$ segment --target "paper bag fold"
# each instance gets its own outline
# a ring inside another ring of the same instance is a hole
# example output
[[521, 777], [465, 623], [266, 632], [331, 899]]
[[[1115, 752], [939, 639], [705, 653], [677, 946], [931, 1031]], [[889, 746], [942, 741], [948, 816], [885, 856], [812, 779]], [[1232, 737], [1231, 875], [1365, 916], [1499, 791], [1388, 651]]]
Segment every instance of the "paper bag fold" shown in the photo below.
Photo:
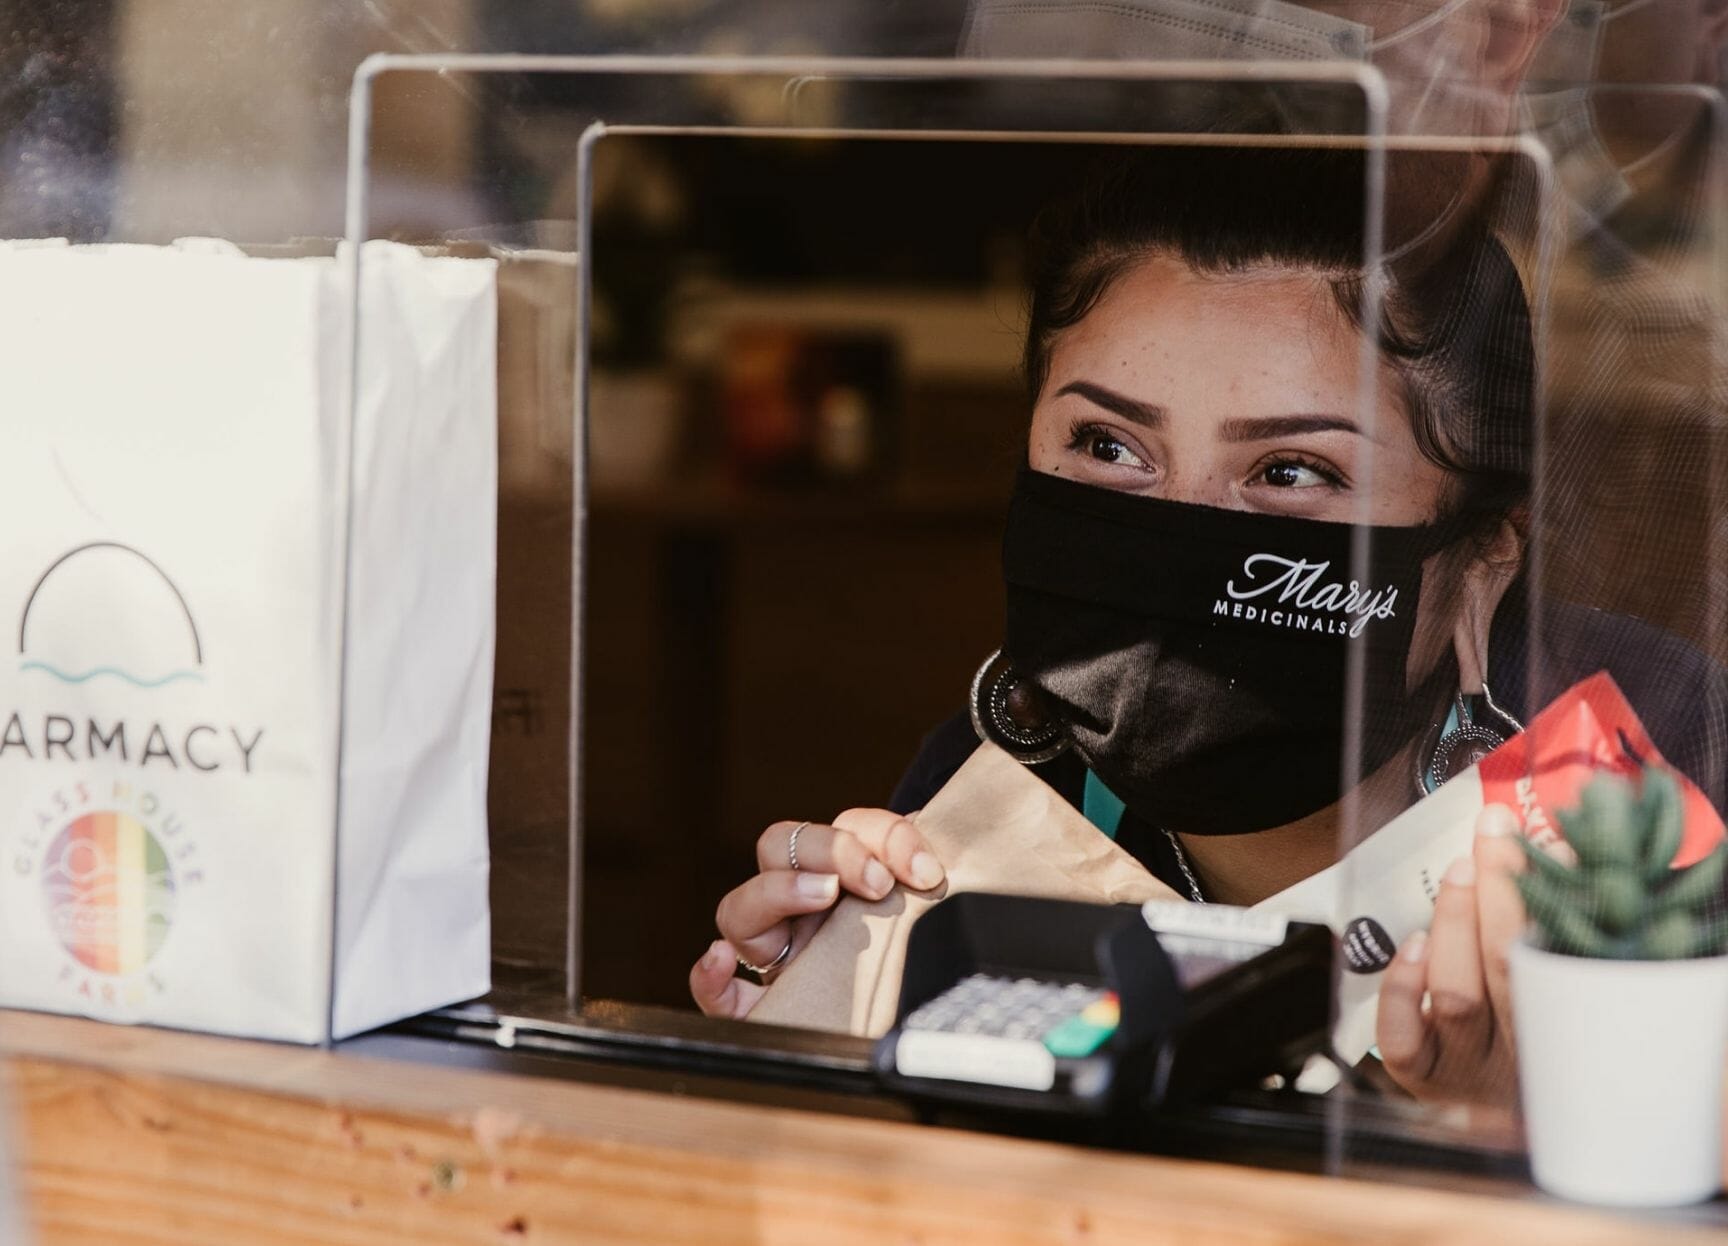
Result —
[[880, 902], [845, 896], [811, 940], [764, 995], [750, 1015], [750, 1020], [876, 1037], [893, 1024], [910, 928], [919, 915], [949, 893], [984, 891], [1106, 903], [1141, 902], [1150, 898], [1180, 898], [1028, 769], [994, 746], [985, 743], [915, 817], [918, 828], [945, 868], [948, 880], [936, 890], [918, 893], [899, 886]]

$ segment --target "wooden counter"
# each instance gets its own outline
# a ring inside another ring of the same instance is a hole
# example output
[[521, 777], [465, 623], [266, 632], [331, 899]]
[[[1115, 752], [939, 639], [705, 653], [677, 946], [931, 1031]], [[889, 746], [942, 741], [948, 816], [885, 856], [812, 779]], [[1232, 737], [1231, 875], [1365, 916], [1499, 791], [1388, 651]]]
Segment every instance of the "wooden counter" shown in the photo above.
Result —
[[699, 1100], [681, 1096], [146, 1030], [0, 1012], [9, 1097], [21, 1123], [23, 1183], [41, 1246], [365, 1246], [386, 1243], [773, 1243], [1210, 1244], [1424, 1243], [1635, 1244], [1721, 1240], [1721, 1233], [1693, 1223], [1592, 1213], [1527, 1196], [1502, 1198], [1101, 1152], [809, 1111]]

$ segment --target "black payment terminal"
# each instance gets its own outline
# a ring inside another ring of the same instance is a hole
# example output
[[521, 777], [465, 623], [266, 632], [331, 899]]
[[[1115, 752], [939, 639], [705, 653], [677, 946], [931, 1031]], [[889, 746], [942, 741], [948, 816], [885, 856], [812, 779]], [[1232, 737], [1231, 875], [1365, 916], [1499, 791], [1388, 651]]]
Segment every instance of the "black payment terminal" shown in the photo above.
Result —
[[895, 1026], [874, 1046], [873, 1066], [887, 1089], [913, 1097], [983, 1106], [1099, 1114], [1188, 1102], [1299, 1069], [1307, 1056], [1328, 1046], [1333, 939], [1325, 927], [1234, 907], [1169, 900], [1140, 905], [1105, 905], [983, 893], [947, 897], [921, 917], [911, 931]]

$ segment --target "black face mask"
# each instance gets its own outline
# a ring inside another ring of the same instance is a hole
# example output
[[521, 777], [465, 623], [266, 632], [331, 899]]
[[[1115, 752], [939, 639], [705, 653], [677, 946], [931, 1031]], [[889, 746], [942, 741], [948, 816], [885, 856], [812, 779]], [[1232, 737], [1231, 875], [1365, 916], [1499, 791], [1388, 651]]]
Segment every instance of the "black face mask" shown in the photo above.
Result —
[[1423, 728], [1452, 676], [1446, 662], [1411, 693], [1405, 685], [1424, 560], [1461, 534], [1451, 526], [1372, 528], [1367, 584], [1351, 579], [1352, 525], [1213, 508], [1134, 496], [1023, 469], [1017, 483], [1003, 549], [1008, 608], [1005, 652], [1019, 673], [1042, 691], [1085, 762], [1133, 813], [1171, 831], [1192, 834], [1243, 834], [1289, 823], [1338, 801], [1346, 738], [1345, 672], [1349, 650], [1360, 646], [1365, 658], [1361, 774], [1367, 775], [1388, 761]]

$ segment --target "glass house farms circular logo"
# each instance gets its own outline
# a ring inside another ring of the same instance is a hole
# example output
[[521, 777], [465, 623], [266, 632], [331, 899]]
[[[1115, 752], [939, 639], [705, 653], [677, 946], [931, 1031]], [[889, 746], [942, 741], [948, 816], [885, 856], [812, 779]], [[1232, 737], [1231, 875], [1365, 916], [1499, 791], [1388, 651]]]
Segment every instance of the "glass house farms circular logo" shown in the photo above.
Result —
[[13, 912], [36, 911], [63, 955], [56, 988], [108, 1009], [131, 1007], [165, 990], [158, 963], [189, 893], [203, 882], [203, 866], [198, 844], [185, 823], [154, 790], [139, 788], [127, 781], [84, 778], [66, 782], [39, 797], [25, 812], [26, 821], [16, 830], [9, 855], [12, 897], [0, 899]]
[[48, 847], [39, 875], [52, 931], [68, 953], [90, 971], [107, 975], [130, 976], [143, 970], [164, 943], [173, 920], [176, 896], [175, 872], [160, 841], [140, 820], [119, 811], [86, 812], [65, 826]]

